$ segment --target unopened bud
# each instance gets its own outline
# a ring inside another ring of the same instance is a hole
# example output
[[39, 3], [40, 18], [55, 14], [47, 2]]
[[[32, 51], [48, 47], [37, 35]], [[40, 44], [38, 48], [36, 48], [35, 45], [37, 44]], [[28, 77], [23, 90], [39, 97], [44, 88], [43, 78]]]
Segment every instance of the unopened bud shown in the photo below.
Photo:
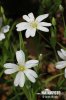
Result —
[[43, 54], [40, 54], [39, 57], [39, 61], [41, 61], [43, 57]]
[[4, 10], [2, 6], [1, 7], [1, 13], [4, 14]]
[[59, 7], [60, 11], [64, 11], [64, 9], [62, 5], [59, 5]]
[[53, 16], [52, 21], [52, 25], [55, 26], [56, 24], [56, 20]]

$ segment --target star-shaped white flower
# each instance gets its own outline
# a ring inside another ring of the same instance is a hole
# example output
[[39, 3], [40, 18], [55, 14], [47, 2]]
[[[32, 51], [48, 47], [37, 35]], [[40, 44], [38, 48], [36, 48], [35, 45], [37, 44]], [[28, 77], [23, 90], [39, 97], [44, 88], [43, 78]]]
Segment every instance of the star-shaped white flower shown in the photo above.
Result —
[[4, 39], [5, 39], [5, 34], [3, 33], [7, 33], [9, 30], [10, 26], [8, 25], [2, 27], [2, 18], [0, 16], [0, 41]]
[[51, 26], [51, 23], [43, 22], [41, 22], [49, 16], [49, 14], [44, 14], [39, 16], [35, 19], [34, 15], [32, 14], [34, 13], [30, 13], [27, 15], [23, 15], [23, 19], [27, 22], [22, 22], [16, 25], [17, 29], [17, 31], [21, 31], [26, 30], [25, 37], [26, 35], [26, 39], [27, 38], [31, 37], [29, 36], [34, 37], [36, 33], [36, 30], [40, 30], [45, 32], [49, 32], [49, 29], [45, 27]]
[[59, 57], [65, 61], [60, 61], [56, 63], [56, 67], [57, 69], [61, 69], [65, 68], [65, 76], [66, 79], [66, 70], [65, 66], [66, 68], [66, 51], [62, 49], [60, 50], [62, 51], [58, 51], [58, 55], [61, 56]]
[[18, 86], [23, 87], [25, 82], [25, 76], [27, 76], [27, 77], [30, 81], [34, 83], [36, 80], [34, 79], [38, 77], [38, 76], [35, 71], [34, 71], [31, 69], [29, 69], [38, 65], [38, 60], [30, 60], [26, 62], [25, 61], [25, 55], [23, 51], [21, 50], [16, 52], [16, 57], [18, 64], [17, 65], [12, 63], [8, 63], [4, 64], [4, 67], [8, 69], [5, 70], [5, 74], [11, 74], [17, 72], [18, 72], [14, 81], [14, 85], [16, 86], [20, 85]]

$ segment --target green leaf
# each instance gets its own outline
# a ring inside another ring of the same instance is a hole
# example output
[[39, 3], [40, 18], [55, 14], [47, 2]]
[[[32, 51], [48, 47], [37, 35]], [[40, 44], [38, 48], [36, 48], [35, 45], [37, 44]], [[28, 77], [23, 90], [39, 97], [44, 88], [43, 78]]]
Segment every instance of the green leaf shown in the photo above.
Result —
[[53, 48], [55, 48], [57, 40], [56, 38], [56, 34], [53, 28], [51, 30], [51, 34], [50, 43]]
[[64, 38], [66, 38], [66, 28], [65, 26], [64, 34]]

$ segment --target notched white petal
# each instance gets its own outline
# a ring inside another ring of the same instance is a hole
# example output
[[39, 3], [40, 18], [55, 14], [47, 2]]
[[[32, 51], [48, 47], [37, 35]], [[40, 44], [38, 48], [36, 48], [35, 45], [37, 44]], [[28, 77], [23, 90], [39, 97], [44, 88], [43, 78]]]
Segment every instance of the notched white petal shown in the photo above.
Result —
[[11, 26], [7, 25], [3, 27], [2, 27], [1, 31], [4, 33], [8, 32], [10, 27]]
[[65, 72], [64, 75], [66, 79], [66, 67], [65, 69]]
[[7, 69], [3, 72], [6, 74], [12, 74], [18, 71], [17, 69]]
[[45, 15], [41, 15], [36, 18], [36, 21], [40, 22], [49, 16], [49, 14], [43, 14]]
[[27, 38], [31, 37], [29, 36], [34, 37], [36, 33], [36, 29], [32, 28], [33, 29], [27, 29], [25, 34], [26, 38]]
[[21, 74], [22, 73], [18, 72], [15, 78], [14, 83], [15, 86], [18, 86], [20, 81], [19, 82]]
[[56, 63], [56, 68], [58, 69], [62, 69], [66, 67], [66, 61], [60, 61]]
[[61, 51], [57, 51], [58, 54], [61, 59], [66, 60], [66, 58]]
[[7, 68], [17, 68], [19, 67], [15, 64], [11, 63], [8, 63], [4, 64], [4, 67]]
[[17, 51], [16, 52], [16, 58], [19, 65], [24, 65], [25, 61], [25, 55], [23, 51], [21, 50]]
[[14, 85], [16, 86], [20, 85], [18, 86], [23, 87], [25, 82], [25, 77], [23, 72], [18, 72], [16, 76], [14, 81]]
[[30, 34], [29, 29], [27, 29], [25, 33], [25, 37], [28, 38], [29, 38], [31, 33]]
[[65, 57], [66, 55], [66, 51], [62, 49], [61, 50], [62, 53]]
[[31, 21], [35, 21], [33, 20], [35, 19], [33, 13], [29, 13], [28, 15]]
[[25, 65], [27, 68], [31, 68], [37, 66], [39, 62], [38, 60], [30, 60], [26, 62]]
[[35, 83], [36, 80], [35, 79], [27, 70], [25, 71], [24, 72], [27, 77], [31, 82]]
[[37, 29], [42, 31], [45, 32], [49, 32], [49, 29], [45, 27], [39, 26], [38, 25]]
[[44, 22], [40, 22], [39, 25], [42, 26], [48, 26], [46, 27], [51, 26], [51, 23]]
[[23, 72], [21, 72], [20, 80], [18, 81], [20, 81], [19, 84], [20, 87], [23, 87], [25, 82], [25, 76]]
[[30, 18], [26, 15], [23, 15], [23, 19], [28, 22], [30, 22]]
[[22, 22], [16, 25], [17, 29], [17, 31], [22, 31], [27, 29], [29, 25], [27, 22]]
[[4, 33], [0, 33], [0, 41], [3, 41], [1, 40], [5, 39], [5, 37]]
[[25, 70], [32, 76], [35, 78], [39, 77], [38, 76], [35, 71], [34, 71], [30, 69]]

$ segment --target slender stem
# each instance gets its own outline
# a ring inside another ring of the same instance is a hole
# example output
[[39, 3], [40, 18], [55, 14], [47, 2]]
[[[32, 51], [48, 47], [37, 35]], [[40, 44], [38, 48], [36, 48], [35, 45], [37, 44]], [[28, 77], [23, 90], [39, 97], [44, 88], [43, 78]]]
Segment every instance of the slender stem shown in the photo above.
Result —
[[53, 48], [55, 55], [56, 60], [58, 61], [58, 58], [55, 48]]
[[44, 85], [46, 85], [51, 81], [56, 78], [64, 74], [65, 73], [62, 73], [55, 75], [49, 78], [45, 81], [42, 82], [46, 84]]
[[12, 35], [12, 31], [14, 28], [17, 22], [18, 21], [15, 21], [10, 29], [8, 36], [8, 40], [9, 40], [11, 35]]
[[27, 88], [25, 84], [24, 87], [22, 89], [24, 93], [26, 96], [27, 100], [32, 100], [31, 97], [30, 93], [31, 95], [31, 93]]
[[8, 100], [15, 100], [17, 97], [22, 95], [24, 93], [22, 92], [18, 93], [16, 94], [18, 95], [16, 95], [10, 99]]
[[63, 13], [62, 14], [62, 15], [64, 26], [65, 29], [65, 21]]
[[63, 45], [58, 42], [57, 43], [61, 48], [66, 49]]
[[20, 46], [20, 51], [22, 48], [21, 39], [22, 41], [21, 37], [21, 33], [20, 31], [19, 36]]
[[22, 33], [20, 31], [19, 36], [20, 46], [20, 50], [23, 49], [24, 50], [25, 49], [24, 45], [23, 36], [22, 38]]
[[45, 41], [49, 44], [49, 42], [42, 34], [38, 32]]
[[[18, 94], [15, 87], [13, 87], [15, 94]], [[20, 100], [19, 96], [18, 95], [16, 100]]]

